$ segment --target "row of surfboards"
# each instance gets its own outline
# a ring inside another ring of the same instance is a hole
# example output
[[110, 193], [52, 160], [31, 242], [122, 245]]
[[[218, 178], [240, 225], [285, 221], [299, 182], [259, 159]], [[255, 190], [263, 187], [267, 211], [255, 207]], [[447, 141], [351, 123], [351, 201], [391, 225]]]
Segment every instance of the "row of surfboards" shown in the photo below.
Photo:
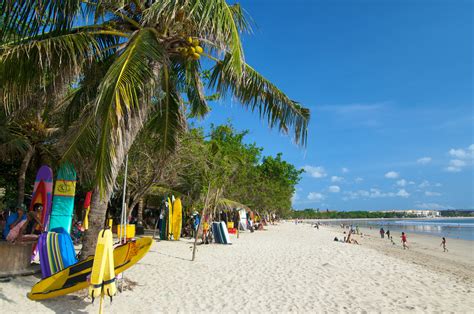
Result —
[[225, 244], [231, 244], [230, 238], [227, 227], [225, 223], [225, 222], [220, 221], [222, 222], [213, 222], [211, 226], [214, 237], [214, 239], [216, 243]]
[[173, 195], [172, 197], [167, 198], [164, 203], [164, 209], [162, 217], [161, 217], [159, 226], [160, 232], [160, 239], [165, 240], [179, 240], [181, 236], [182, 226], [183, 211], [182, 204], [180, 198], [175, 199]]
[[[35, 182], [30, 209], [33, 210], [35, 204], [43, 204], [41, 219], [45, 231], [40, 235], [37, 248], [39, 254], [42, 273], [42, 280], [33, 286], [28, 296], [31, 300], [41, 300], [63, 295], [86, 288], [89, 284], [87, 279], [91, 274], [95, 256], [90, 256], [82, 261], [78, 262], [70, 235], [73, 215], [76, 183], [76, 174], [72, 165], [66, 164], [59, 168], [53, 195], [53, 171], [47, 166], [43, 166], [39, 169]], [[120, 245], [113, 249], [115, 276], [129, 268], [141, 259], [148, 251], [152, 244], [152, 238], [143, 238]], [[87, 194], [86, 203], [90, 203], [90, 193]]]
[[68, 233], [70, 232], [72, 221], [74, 206], [74, 200], [76, 185], [76, 173], [74, 167], [69, 164], [64, 164], [59, 169], [54, 190], [54, 197], [53, 194], [53, 172], [51, 168], [47, 166], [42, 166], [39, 170], [36, 177], [31, 201], [29, 209], [31, 212], [34, 208], [37, 203], [43, 205], [43, 211], [41, 217], [41, 222], [45, 227], [45, 231], [57, 228], [62, 228]]
[[74, 167], [70, 164], [64, 164], [59, 168], [53, 194], [53, 172], [51, 168], [47, 166], [42, 166], [39, 170], [36, 177], [31, 202], [29, 208], [30, 211], [34, 210], [35, 205], [40, 204], [44, 207], [41, 216], [41, 222], [44, 227], [44, 231], [39, 237], [38, 243], [34, 250], [33, 260], [37, 254], [39, 254], [41, 269], [43, 279], [77, 262], [77, 260], [70, 234], [73, 215], [76, 184], [76, 173]]

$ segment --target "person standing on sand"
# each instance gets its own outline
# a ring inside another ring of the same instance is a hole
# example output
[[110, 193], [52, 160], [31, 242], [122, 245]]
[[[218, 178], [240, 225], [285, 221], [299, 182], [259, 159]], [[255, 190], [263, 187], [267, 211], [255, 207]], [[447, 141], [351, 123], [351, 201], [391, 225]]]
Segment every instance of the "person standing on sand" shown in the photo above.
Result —
[[408, 245], [407, 244], [407, 237], [405, 233], [403, 232], [402, 231], [401, 240], [403, 245], [403, 249], [409, 249]]
[[384, 227], [380, 228], [380, 235], [383, 240], [384, 236], [385, 232], [383, 228]]
[[386, 233], [388, 239], [390, 239], [390, 230], [387, 230]]
[[442, 246], [444, 251], [444, 252], [448, 252], [448, 249], [446, 247], [446, 238], [444, 237], [443, 236], [442, 241], [440, 246]]

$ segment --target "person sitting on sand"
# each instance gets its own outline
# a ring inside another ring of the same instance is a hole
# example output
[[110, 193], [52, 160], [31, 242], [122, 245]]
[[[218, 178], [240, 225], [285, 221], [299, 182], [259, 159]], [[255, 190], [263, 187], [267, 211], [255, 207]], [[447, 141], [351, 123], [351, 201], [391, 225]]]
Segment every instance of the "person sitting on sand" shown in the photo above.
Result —
[[403, 232], [402, 231], [401, 240], [403, 245], [403, 249], [409, 249], [408, 245], [407, 244], [407, 237], [405, 233]]
[[390, 238], [392, 245], [396, 245], [396, 244], [393, 240], [393, 236], [390, 237]]
[[9, 225], [10, 229], [6, 237], [6, 240], [13, 243], [14, 242], [19, 239], [21, 239], [21, 236], [24, 231], [25, 227], [29, 220], [25, 215], [26, 207], [22, 204], [17, 207], [17, 216], [18, 218], [14, 222]]
[[27, 218], [25, 212], [26, 212], [26, 208], [23, 204], [16, 207], [15, 210], [10, 213], [6, 220], [5, 226], [3, 232], [3, 237], [6, 239], [12, 228], [16, 226], [21, 220], [26, 220]]
[[442, 246], [444, 251], [444, 252], [448, 252], [448, 250], [446, 246], [446, 238], [444, 237], [443, 236], [442, 241], [440, 246]]

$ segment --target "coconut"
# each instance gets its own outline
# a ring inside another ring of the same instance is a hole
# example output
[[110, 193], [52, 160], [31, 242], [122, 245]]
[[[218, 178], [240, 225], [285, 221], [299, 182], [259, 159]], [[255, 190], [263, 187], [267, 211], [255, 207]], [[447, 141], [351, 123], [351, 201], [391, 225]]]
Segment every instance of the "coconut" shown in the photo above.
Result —
[[195, 49], [196, 53], [202, 54], [203, 52], [203, 48], [201, 46], [197, 46], [193, 49]]
[[196, 53], [193, 53], [191, 56], [192, 59], [197, 60], [200, 58], [200, 55]]
[[199, 40], [197, 39], [193, 39], [192, 44], [194, 46], [198, 46], [199, 44]]
[[195, 49], [193, 47], [189, 47], [187, 50], [189, 55], [191, 55], [195, 53]]
[[192, 45], [193, 43], [193, 38], [192, 37], [188, 37], [187, 42]]

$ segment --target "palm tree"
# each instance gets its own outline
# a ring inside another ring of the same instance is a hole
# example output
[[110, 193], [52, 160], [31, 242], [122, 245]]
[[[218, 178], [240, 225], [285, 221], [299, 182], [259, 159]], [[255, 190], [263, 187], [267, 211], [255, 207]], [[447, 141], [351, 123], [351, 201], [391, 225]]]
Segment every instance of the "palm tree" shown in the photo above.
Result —
[[[84, 156], [94, 151], [95, 191], [91, 206], [90, 227], [84, 243], [83, 254], [92, 254], [96, 235], [102, 225], [108, 202], [115, 185], [117, 176], [127, 154], [137, 135], [146, 123], [164, 139], [160, 143], [163, 151], [172, 150], [176, 143], [184, 111], [195, 117], [204, 116], [209, 110], [201, 77], [201, 58], [205, 56], [210, 65], [210, 79], [207, 87], [223, 97], [230, 95], [251, 111], [255, 111], [273, 127], [278, 127], [283, 133], [293, 129], [295, 143], [305, 145], [309, 111], [288, 97], [269, 81], [245, 63], [239, 34], [251, 30], [245, 13], [238, 4], [230, 5], [224, 0], [142, 0], [120, 1], [92, 0], [87, 1], [73, 0], [56, 1], [52, 0], [21, 1], [5, 0], [0, 5], [0, 19], [3, 23], [0, 33], [0, 93], [7, 109], [13, 111], [27, 100], [33, 89], [52, 81], [58, 90], [70, 85], [76, 89], [68, 99], [67, 110], [71, 117], [80, 119], [78, 131], [66, 156]], [[183, 97], [187, 98], [187, 107], [183, 108]]]
[[53, 145], [56, 140], [59, 129], [51, 125], [47, 119], [45, 119], [39, 114], [23, 111], [7, 117], [3, 111], [0, 114], [0, 159], [4, 160], [21, 158], [21, 163], [18, 171], [17, 186], [17, 204], [24, 204], [26, 173], [30, 164], [33, 159], [43, 162], [46, 160], [56, 159], [57, 155]]

